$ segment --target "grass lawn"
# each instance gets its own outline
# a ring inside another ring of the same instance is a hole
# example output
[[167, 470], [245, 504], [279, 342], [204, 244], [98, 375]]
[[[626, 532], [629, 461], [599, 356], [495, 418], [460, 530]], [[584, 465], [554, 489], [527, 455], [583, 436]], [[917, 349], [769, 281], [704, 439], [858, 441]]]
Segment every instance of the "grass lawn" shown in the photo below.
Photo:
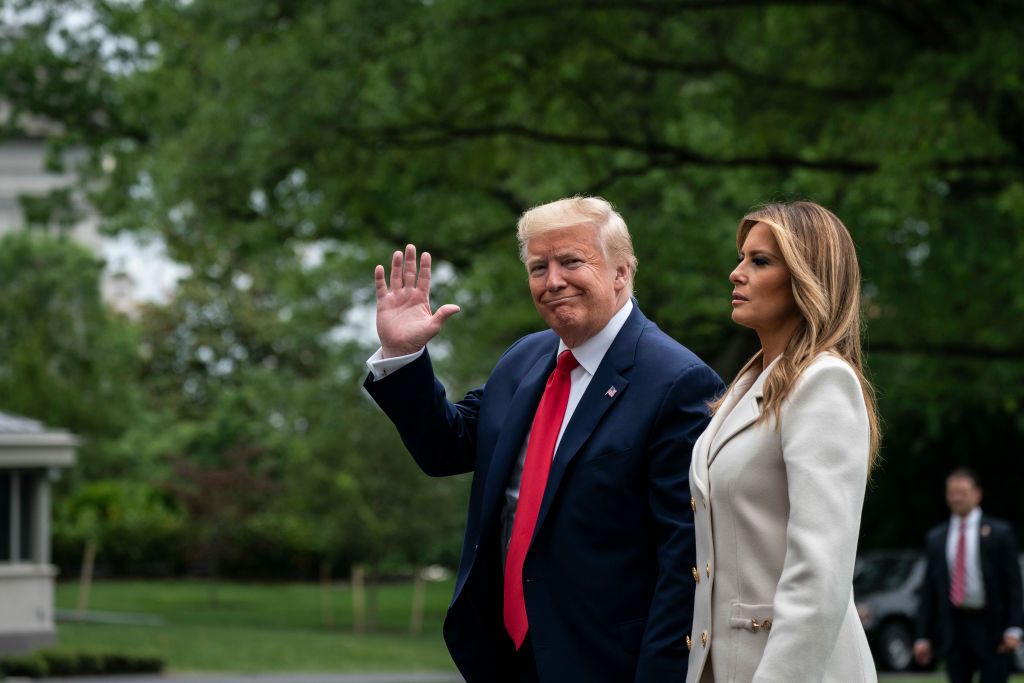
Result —
[[[154, 626], [59, 623], [58, 628], [59, 650], [115, 651], [132, 654], [158, 654], [164, 657], [170, 670], [215, 672], [414, 671], [455, 670], [441, 637], [441, 622], [453, 588], [451, 581], [427, 584], [423, 635], [413, 637], [408, 631], [412, 584], [389, 585], [378, 590], [379, 620], [376, 634], [353, 635], [351, 594], [347, 587], [338, 586], [332, 594], [335, 629], [323, 626], [320, 588], [314, 584], [216, 584], [216, 602], [209, 583], [194, 581], [99, 581], [93, 586], [89, 609], [97, 611], [142, 613], [162, 617], [166, 623]], [[56, 600], [58, 608], [73, 609], [77, 594], [77, 584], [58, 584]]]
[[[351, 594], [347, 586], [337, 586], [332, 593], [334, 630], [323, 626], [320, 588], [313, 584], [248, 584], [187, 581], [101, 581], [94, 584], [89, 608], [102, 612], [140, 613], [159, 616], [166, 622], [160, 626], [59, 623], [59, 649], [162, 655], [172, 671], [249, 672], [445, 671], [454, 669], [441, 637], [441, 622], [452, 591], [452, 581], [427, 584], [423, 635], [412, 637], [408, 632], [412, 584], [389, 585], [378, 589], [379, 621], [377, 632], [371, 635], [353, 635]], [[911, 676], [879, 676], [880, 683], [945, 683], [944, 674]], [[77, 596], [77, 583], [62, 583], [57, 586], [57, 607], [72, 610]], [[1012, 677], [1013, 683], [1024, 683], [1024, 674]]]

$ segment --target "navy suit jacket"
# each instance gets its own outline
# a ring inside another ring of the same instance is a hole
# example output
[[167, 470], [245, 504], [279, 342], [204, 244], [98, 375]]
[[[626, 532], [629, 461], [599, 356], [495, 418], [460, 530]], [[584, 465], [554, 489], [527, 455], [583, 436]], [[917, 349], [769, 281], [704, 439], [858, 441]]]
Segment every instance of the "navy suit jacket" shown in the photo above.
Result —
[[[1006, 628], [1024, 626], [1022, 615], [1022, 588], [1020, 568], [1017, 556], [1014, 530], [1008, 522], [983, 514], [980, 521], [979, 552], [986, 600], [985, 617], [989, 638], [993, 644], [993, 656]], [[917, 637], [932, 640], [938, 653], [947, 653], [952, 643], [952, 605], [949, 599], [951, 573], [946, 552], [949, 525], [948, 521], [930, 530], [926, 538], [926, 553], [927, 567], [918, 610]]]
[[[567, 426], [553, 461], [523, 573], [531, 642], [541, 681], [681, 681], [685, 676], [688, 652], [684, 641], [692, 620], [695, 549], [688, 472], [692, 446], [709, 421], [706, 403], [725, 390], [720, 378], [699, 358], [663, 333], [635, 306], [597, 370]], [[444, 624], [444, 636], [453, 659], [469, 683], [493, 683], [512, 679], [514, 648], [503, 626], [500, 520], [504, 494], [549, 374], [554, 368], [559, 338], [550, 330], [520, 338], [500, 359], [485, 385], [452, 404], [434, 375], [428, 353], [390, 376], [374, 381], [369, 376], [364, 386], [395, 425], [416, 462], [428, 475], [441, 476], [473, 472], [465, 538], [453, 599]]]

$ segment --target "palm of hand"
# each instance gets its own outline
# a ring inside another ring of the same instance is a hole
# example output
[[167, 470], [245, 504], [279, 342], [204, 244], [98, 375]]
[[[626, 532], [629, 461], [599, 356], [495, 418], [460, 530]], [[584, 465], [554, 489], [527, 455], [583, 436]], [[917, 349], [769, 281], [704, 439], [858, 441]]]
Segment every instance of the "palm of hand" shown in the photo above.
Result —
[[378, 265], [375, 270], [375, 283], [377, 299], [376, 323], [384, 358], [415, 353], [439, 332], [445, 321], [460, 310], [458, 306], [447, 304], [432, 313], [429, 302], [431, 267], [431, 256], [425, 252], [421, 256], [419, 272], [417, 276], [415, 246], [410, 244], [406, 247], [404, 255], [399, 250], [393, 254], [390, 277], [391, 291], [385, 282], [383, 266]]
[[382, 299], [378, 301], [377, 330], [382, 346], [386, 348], [411, 348], [410, 353], [424, 346], [440, 330], [440, 324], [435, 321], [426, 296], [417, 288], [406, 287], [389, 293]]

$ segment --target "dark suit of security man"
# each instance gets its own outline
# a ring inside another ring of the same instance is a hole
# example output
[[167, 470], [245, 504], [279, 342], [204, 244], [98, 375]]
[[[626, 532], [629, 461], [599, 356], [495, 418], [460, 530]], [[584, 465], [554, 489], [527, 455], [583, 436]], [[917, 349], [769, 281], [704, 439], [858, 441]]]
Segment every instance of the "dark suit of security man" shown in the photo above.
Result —
[[947, 477], [946, 499], [952, 513], [950, 520], [933, 528], [926, 536], [926, 575], [921, 590], [914, 653], [919, 664], [927, 665], [934, 653], [945, 658], [950, 683], [971, 683], [979, 671], [982, 683], [1004, 683], [1008, 680], [1012, 652], [1020, 643], [1024, 620], [1021, 576], [1014, 531], [1009, 522], [984, 514], [979, 506], [982, 493], [976, 474], [963, 467]]
[[[675, 342], [644, 316], [631, 294], [636, 263], [628, 230], [618, 213], [603, 199], [577, 197], [535, 207], [520, 217], [518, 235], [533, 302], [549, 329], [518, 339], [499, 359], [484, 386], [451, 403], [435, 376], [425, 346], [459, 307], [445, 304], [432, 313], [429, 302], [430, 255], [423, 253], [417, 274], [415, 246], [393, 254], [389, 290], [382, 265], [376, 268], [377, 326], [382, 348], [371, 358], [365, 388], [393, 422], [416, 463], [430, 476], [473, 473], [464, 543], [453, 598], [444, 623], [444, 637], [454, 661], [469, 683], [524, 681], [606, 683], [680, 681], [685, 677], [694, 588], [694, 536], [688, 470], [692, 446], [708, 422], [707, 403], [725, 390], [720, 378], [692, 352]], [[550, 462], [532, 455], [533, 424], [539, 424], [558, 357], [569, 350], [576, 362]], [[506, 559], [516, 527], [531, 518], [520, 582]], [[517, 648], [512, 636], [510, 587], [518, 589], [525, 607], [525, 638]], [[519, 492], [535, 491], [540, 510], [516, 517]], [[540, 463], [550, 468], [539, 483], [532, 467]]]

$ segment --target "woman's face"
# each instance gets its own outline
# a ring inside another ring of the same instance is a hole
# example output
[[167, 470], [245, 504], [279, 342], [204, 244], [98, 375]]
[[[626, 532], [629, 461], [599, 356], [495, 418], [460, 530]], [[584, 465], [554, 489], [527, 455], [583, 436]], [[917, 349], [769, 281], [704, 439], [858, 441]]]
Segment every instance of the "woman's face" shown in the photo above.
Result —
[[790, 272], [781, 255], [775, 238], [768, 225], [758, 222], [749, 231], [742, 245], [737, 266], [730, 275], [730, 280], [734, 285], [732, 296], [732, 318], [734, 322], [756, 330], [762, 337], [783, 331], [791, 332], [801, 317], [792, 292]]

